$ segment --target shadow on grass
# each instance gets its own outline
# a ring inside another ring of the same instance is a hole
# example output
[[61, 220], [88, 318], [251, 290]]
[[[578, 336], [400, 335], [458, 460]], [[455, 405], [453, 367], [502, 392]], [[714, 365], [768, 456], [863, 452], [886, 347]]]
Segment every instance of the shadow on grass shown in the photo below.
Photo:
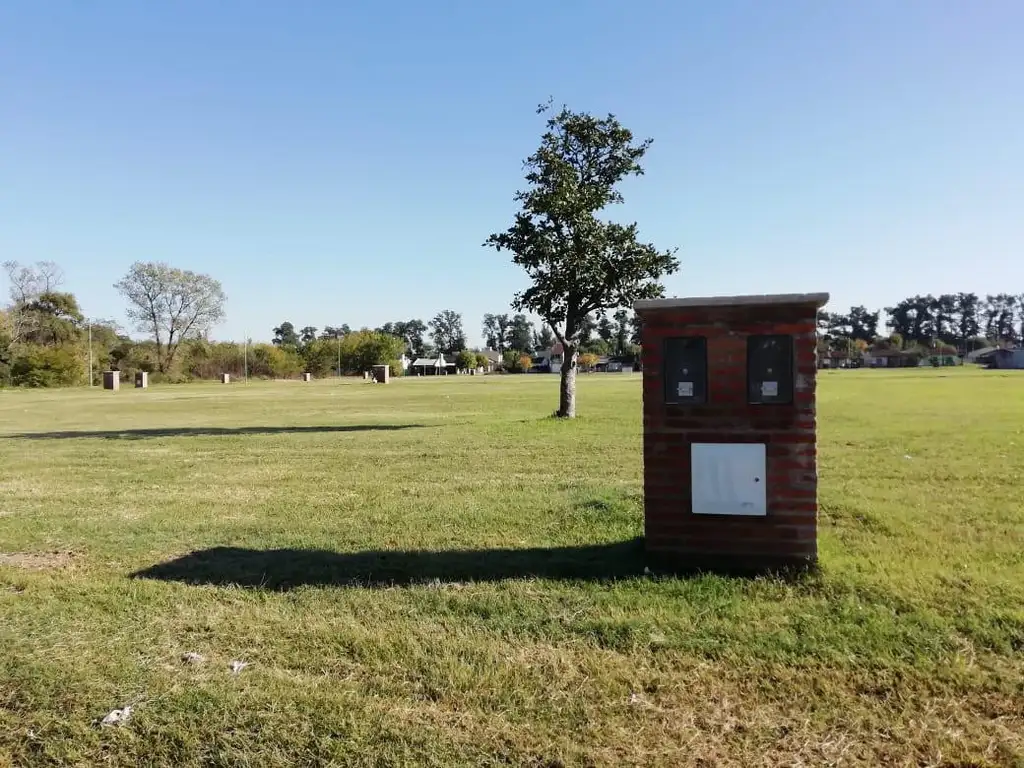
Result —
[[198, 551], [134, 572], [131, 577], [203, 585], [237, 586], [283, 591], [306, 585], [384, 587], [476, 581], [483, 582], [537, 578], [555, 580], [605, 582], [643, 576], [649, 563], [656, 573], [688, 578], [709, 574], [746, 579], [766, 576], [798, 583], [813, 573], [816, 569], [769, 561], [755, 562], [748, 558], [680, 558], [645, 552], [643, 537], [605, 544], [538, 548], [434, 551], [426, 550], [373, 550], [344, 553], [325, 550], [293, 549], [258, 550], [234, 547], [217, 547]]
[[533, 578], [598, 581], [635, 577], [644, 573], [644, 549], [642, 537], [631, 540], [606, 544], [544, 548], [435, 551], [364, 551], [345, 553], [322, 550], [285, 549], [263, 550], [229, 547], [217, 547], [199, 551], [135, 572], [132, 577], [208, 585], [234, 585], [282, 591], [305, 585], [351, 585], [381, 587], [435, 582], [490, 581]]
[[423, 424], [369, 424], [364, 425], [286, 426], [214, 427], [181, 427], [111, 430], [37, 432], [6, 435], [7, 439], [43, 440], [48, 439], [67, 439], [86, 438], [120, 440], [134, 440], [165, 437], [262, 435], [286, 434], [339, 433], [373, 431], [394, 431], [408, 429], [425, 428]]

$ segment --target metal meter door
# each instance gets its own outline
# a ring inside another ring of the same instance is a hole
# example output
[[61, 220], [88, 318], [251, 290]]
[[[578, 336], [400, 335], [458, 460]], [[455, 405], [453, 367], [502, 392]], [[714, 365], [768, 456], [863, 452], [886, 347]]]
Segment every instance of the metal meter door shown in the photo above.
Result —
[[665, 340], [663, 359], [664, 370], [663, 375], [665, 386], [665, 402], [669, 404], [703, 404], [707, 402], [707, 343], [705, 337], [676, 337]]
[[691, 463], [692, 513], [705, 514], [751, 516], [767, 516], [766, 495], [766, 448], [764, 444], [694, 443], [691, 447]]
[[752, 404], [789, 404], [793, 402], [794, 377], [794, 346], [793, 337], [788, 335], [753, 335], [748, 337], [747, 360], [748, 390], [748, 402]]

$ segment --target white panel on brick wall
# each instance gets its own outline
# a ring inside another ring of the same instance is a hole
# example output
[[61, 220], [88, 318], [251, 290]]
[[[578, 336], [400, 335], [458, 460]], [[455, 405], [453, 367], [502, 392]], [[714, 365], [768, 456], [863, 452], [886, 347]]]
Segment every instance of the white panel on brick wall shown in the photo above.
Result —
[[693, 443], [691, 447], [692, 509], [695, 514], [712, 514], [754, 516], [766, 516], [766, 449], [764, 444], [710, 443]]

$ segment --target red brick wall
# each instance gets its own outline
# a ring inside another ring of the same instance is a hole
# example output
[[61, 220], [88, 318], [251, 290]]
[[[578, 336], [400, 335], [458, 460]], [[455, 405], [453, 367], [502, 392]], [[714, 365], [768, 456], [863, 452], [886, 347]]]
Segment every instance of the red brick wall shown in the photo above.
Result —
[[[816, 305], [758, 305], [638, 309], [642, 318], [645, 517], [646, 549], [660, 560], [682, 567], [787, 565], [814, 563], [817, 555], [816, 529], [817, 507], [815, 382]], [[693, 514], [691, 509], [690, 446], [694, 442], [766, 443], [767, 481], [767, 516], [757, 517]], [[794, 398], [792, 404], [751, 405], [747, 403], [747, 336], [754, 334], [790, 334], [794, 336]], [[665, 404], [661, 357], [665, 339], [677, 336], [703, 336], [707, 338], [708, 372], [708, 396], [706, 405]]]

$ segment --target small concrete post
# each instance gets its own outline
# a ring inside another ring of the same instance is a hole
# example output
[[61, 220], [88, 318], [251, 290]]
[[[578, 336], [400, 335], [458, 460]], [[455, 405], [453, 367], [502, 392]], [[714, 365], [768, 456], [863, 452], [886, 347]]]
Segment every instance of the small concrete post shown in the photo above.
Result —
[[143, 389], [148, 388], [148, 373], [144, 371], [137, 371], [135, 377], [135, 388]]
[[103, 388], [106, 390], [118, 391], [120, 382], [120, 371], [103, 371]]
[[383, 365], [373, 365], [373, 378], [376, 383], [388, 384], [389, 380], [389, 366], [385, 364]]
[[310, 382], [312, 378], [312, 374], [309, 372], [304, 372], [302, 375], [302, 380], [305, 382]]
[[221, 376], [221, 383], [224, 384], [229, 384], [230, 382], [230, 374], [226, 373], [222, 373]]

